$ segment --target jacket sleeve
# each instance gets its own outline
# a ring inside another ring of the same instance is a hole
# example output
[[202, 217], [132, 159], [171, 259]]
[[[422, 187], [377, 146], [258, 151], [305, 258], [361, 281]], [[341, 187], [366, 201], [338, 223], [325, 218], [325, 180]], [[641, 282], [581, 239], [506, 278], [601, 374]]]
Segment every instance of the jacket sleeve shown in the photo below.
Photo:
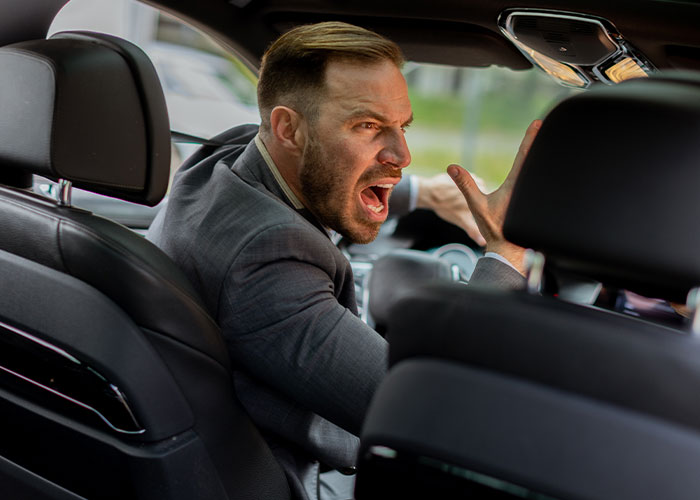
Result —
[[239, 252], [228, 272], [221, 296], [218, 320], [235, 364], [284, 396], [357, 436], [372, 396], [386, 371], [387, 349], [386, 341], [337, 299], [343, 290], [353, 298], [354, 287], [348, 263], [327, 237], [315, 228], [299, 223], [274, 226], [260, 232]]
[[526, 279], [516, 270], [512, 267], [492, 257], [485, 256], [478, 259], [476, 266], [471, 276], [469, 283], [470, 285], [487, 286], [494, 288], [507, 289], [520, 289], [525, 287], [526, 283]]

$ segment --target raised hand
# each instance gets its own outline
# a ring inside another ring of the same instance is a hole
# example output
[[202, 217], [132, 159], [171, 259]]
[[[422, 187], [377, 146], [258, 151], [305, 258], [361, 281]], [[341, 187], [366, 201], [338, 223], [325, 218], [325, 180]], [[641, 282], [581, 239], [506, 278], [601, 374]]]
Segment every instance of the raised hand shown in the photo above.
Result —
[[524, 249], [507, 241], [504, 237], [502, 229], [506, 211], [511, 197], [514, 185], [525, 158], [541, 126], [541, 120], [535, 120], [529, 126], [522, 141], [510, 172], [501, 186], [490, 194], [483, 193], [474, 177], [466, 170], [460, 166], [455, 164], [448, 166], [447, 171], [463, 195], [469, 206], [480, 232], [486, 240], [486, 251], [495, 252], [506, 258], [521, 274], [525, 274], [525, 269], [523, 263]]

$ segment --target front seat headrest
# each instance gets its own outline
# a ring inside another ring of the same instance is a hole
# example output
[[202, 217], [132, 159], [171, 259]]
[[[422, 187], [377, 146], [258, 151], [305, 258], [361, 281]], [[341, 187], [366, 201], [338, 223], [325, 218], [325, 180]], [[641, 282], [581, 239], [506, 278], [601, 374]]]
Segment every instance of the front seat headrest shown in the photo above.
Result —
[[0, 48], [0, 174], [3, 179], [17, 177], [17, 173], [36, 174], [55, 180], [64, 179], [72, 181], [76, 187], [139, 203], [154, 205], [161, 200], [167, 189], [170, 165], [170, 146], [169, 123], [164, 95], [156, 72], [147, 56], [133, 44], [109, 35], [87, 32], [63, 32], [45, 40], [25, 41]]
[[697, 75], [679, 74], [627, 81], [615, 87], [602, 86], [563, 101], [546, 117], [519, 175], [505, 220], [504, 233], [511, 242], [543, 252], [550, 265], [648, 296], [684, 302], [690, 289], [700, 284], [700, 80]]

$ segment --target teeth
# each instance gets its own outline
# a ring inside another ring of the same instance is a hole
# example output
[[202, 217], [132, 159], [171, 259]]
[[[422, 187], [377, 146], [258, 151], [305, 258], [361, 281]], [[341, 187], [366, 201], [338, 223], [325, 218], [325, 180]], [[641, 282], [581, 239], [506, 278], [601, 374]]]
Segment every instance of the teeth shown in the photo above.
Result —
[[378, 214], [382, 212], [384, 208], [384, 205], [380, 203], [379, 205], [373, 206], [368, 206], [369, 209]]
[[376, 187], [388, 189], [392, 188], [394, 186], [391, 184], [377, 184]]

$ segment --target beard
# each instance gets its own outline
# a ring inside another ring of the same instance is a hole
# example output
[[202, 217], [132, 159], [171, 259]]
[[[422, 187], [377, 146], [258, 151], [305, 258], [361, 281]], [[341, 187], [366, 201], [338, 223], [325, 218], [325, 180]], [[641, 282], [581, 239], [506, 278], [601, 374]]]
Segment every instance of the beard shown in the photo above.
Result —
[[378, 178], [397, 175], [395, 169], [379, 166], [362, 174], [358, 183], [354, 185], [341, 164], [332, 164], [329, 158], [343, 158], [342, 152], [326, 151], [314, 133], [310, 134], [303, 154], [299, 180], [301, 190], [308, 204], [308, 208], [323, 226], [334, 230], [354, 243], [369, 243], [376, 238], [382, 223], [374, 221], [367, 220], [356, 200], [360, 199], [356, 188], [369, 178]]

